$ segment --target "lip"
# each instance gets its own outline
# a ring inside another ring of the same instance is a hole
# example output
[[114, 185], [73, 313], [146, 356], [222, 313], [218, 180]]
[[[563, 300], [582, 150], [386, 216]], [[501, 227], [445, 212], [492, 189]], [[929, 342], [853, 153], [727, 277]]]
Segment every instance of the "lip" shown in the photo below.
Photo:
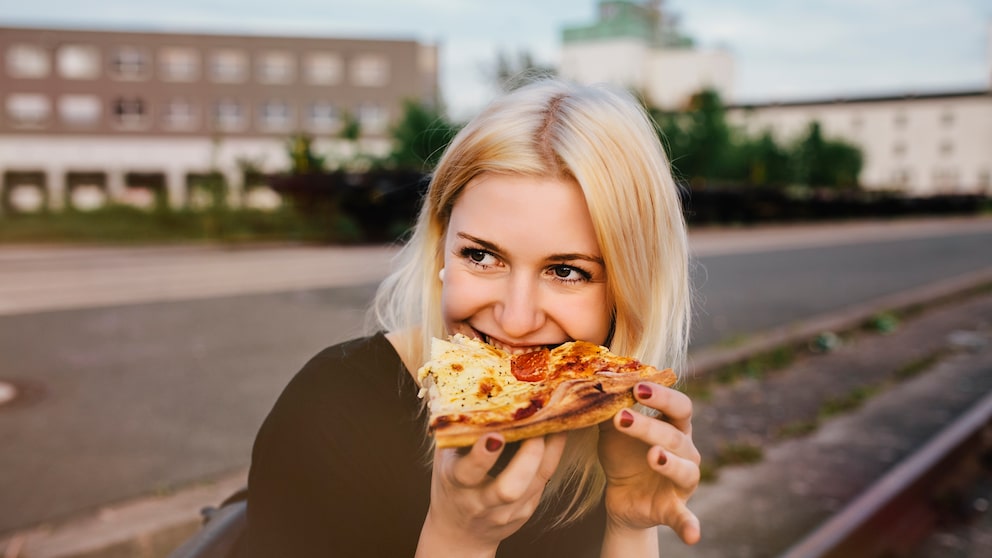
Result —
[[476, 338], [486, 343], [498, 348], [511, 354], [523, 354], [536, 351], [547, 348], [551, 349], [564, 343], [560, 342], [548, 344], [537, 344], [517, 345], [505, 342], [499, 339], [485, 333], [471, 326], [469, 326]]

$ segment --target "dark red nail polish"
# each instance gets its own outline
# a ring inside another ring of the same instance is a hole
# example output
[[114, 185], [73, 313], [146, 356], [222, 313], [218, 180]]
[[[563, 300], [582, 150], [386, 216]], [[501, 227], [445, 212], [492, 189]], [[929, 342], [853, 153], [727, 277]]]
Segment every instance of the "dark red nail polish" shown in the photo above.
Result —
[[628, 427], [633, 424], [634, 418], [632, 414], [627, 410], [623, 410], [620, 414], [620, 418], [619, 422], [621, 427]]
[[488, 438], [485, 443], [485, 446], [488, 452], [495, 452], [501, 449], [504, 443], [500, 440], [495, 438]]
[[652, 390], [649, 386], [642, 384], [637, 385], [635, 390], [636, 396], [640, 399], [647, 399], [651, 397], [652, 393]]
[[667, 456], [664, 452], [660, 452], [656, 462], [660, 466], [664, 466], [667, 462]]

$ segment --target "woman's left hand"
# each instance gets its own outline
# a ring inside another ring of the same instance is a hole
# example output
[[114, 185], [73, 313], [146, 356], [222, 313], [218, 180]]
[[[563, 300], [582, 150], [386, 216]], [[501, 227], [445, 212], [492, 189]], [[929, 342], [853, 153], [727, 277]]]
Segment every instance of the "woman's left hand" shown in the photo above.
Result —
[[700, 538], [699, 520], [686, 506], [700, 479], [700, 455], [692, 440], [691, 431], [692, 402], [681, 392], [653, 383], [643, 382], [634, 387], [637, 402], [660, 412], [658, 419], [630, 409], [623, 410], [600, 428], [599, 456], [607, 477], [606, 502], [609, 526], [620, 529], [641, 530], [662, 524], [670, 526], [686, 544], [695, 544]]

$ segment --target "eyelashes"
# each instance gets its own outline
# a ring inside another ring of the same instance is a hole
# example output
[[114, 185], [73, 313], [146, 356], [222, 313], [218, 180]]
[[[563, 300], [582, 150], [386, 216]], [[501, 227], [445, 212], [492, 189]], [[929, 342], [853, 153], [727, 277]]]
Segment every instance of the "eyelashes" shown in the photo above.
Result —
[[[557, 282], [569, 285], [588, 282], [592, 280], [593, 274], [589, 271], [573, 264], [555, 263], [547, 266], [543, 271], [545, 276]], [[471, 265], [483, 270], [488, 270], [498, 267], [503, 267], [504, 263], [497, 255], [486, 249], [468, 246], [458, 250], [458, 255]]]

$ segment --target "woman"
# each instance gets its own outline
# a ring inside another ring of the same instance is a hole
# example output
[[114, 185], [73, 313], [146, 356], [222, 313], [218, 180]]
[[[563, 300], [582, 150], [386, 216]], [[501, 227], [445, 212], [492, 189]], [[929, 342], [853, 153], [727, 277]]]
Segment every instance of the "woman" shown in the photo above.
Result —
[[[594, 342], [660, 367], [684, 367], [690, 303], [685, 226], [674, 182], [652, 125], [632, 96], [607, 89], [544, 81], [520, 89], [494, 102], [458, 134], [437, 166], [412, 237], [399, 254], [397, 270], [381, 284], [374, 307], [377, 334], [324, 350], [293, 379], [262, 426], [254, 449], [249, 484], [247, 551], [252, 556], [494, 556], [652, 556], [658, 553], [655, 525], [669, 525], [690, 545], [699, 539], [699, 522], [685, 505], [699, 481], [699, 455], [691, 439], [691, 403], [682, 393], [648, 382], [635, 387], [638, 409], [622, 411], [600, 427], [530, 439], [508, 448], [499, 434], [490, 434], [468, 449], [433, 450], [425, 433], [425, 417], [417, 398], [416, 371], [429, 354], [429, 339], [462, 332], [516, 353], [577, 339]], [[501, 455], [517, 450], [499, 474], [491, 473]]]

